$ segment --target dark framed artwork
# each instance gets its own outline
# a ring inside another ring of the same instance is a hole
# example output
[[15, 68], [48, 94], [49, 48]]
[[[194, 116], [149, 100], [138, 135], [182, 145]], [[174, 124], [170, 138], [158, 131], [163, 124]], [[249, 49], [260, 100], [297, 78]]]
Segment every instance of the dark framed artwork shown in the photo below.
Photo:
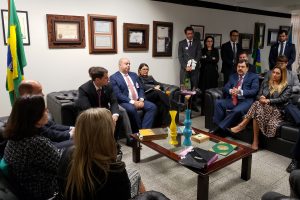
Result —
[[85, 46], [85, 40], [84, 21], [84, 17], [82, 16], [78, 16], [60, 15], [46, 14], [47, 18], [48, 38], [48, 44], [49, 48], [84, 48]]
[[117, 17], [115, 16], [99, 15], [88, 15], [88, 20], [89, 42], [89, 54], [106, 53], [117, 53]]
[[173, 23], [171, 22], [167, 22], [153, 21], [153, 47], [152, 56], [155, 57], [167, 57], [172, 56], [172, 52], [173, 34]]
[[222, 34], [212, 33], [206, 33], [205, 35], [205, 39], [207, 36], [212, 36], [214, 39], [214, 46], [215, 48], [220, 49], [222, 44]]
[[248, 54], [251, 54], [252, 52], [253, 35], [254, 34], [240, 33], [239, 35], [239, 42], [241, 45], [243, 50], [247, 51]]
[[147, 51], [149, 47], [149, 25], [145, 24], [138, 24], [128, 23], [124, 23], [123, 27], [123, 31], [124, 45], [123, 44], [124, 51]]
[[201, 25], [191, 25], [191, 26], [194, 30], [194, 38], [200, 40], [204, 40], [204, 32], [205, 26]]
[[276, 29], [268, 29], [268, 36], [267, 45], [270, 46], [276, 43], [278, 39], [278, 31], [280, 30]]
[[[258, 44], [258, 48], [263, 49], [264, 47], [265, 30], [265, 23], [255, 23], [254, 37], [255, 35], [254, 40], [255, 40], [254, 43], [255, 44], [257, 43]], [[259, 41], [256, 41], [257, 40]]]
[[287, 34], [290, 34], [291, 28], [291, 26], [279, 26], [279, 31], [281, 30], [285, 30], [289, 33]]
[[[28, 16], [28, 12], [26, 11], [17, 11], [17, 13], [19, 21], [22, 34], [23, 44], [24, 45], [30, 45], [30, 36], [29, 31]], [[4, 45], [7, 45], [8, 30], [8, 10], [1, 10], [2, 22], [3, 31]]]

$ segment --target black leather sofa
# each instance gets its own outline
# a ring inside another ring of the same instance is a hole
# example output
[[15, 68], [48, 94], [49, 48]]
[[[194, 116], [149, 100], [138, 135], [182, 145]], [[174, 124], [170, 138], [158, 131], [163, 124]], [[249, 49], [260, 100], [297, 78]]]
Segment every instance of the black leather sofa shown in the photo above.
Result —
[[[62, 91], [49, 93], [47, 96], [47, 106], [52, 116], [53, 120], [57, 123], [70, 126], [74, 126], [76, 121], [76, 118], [78, 114], [78, 111], [75, 106], [75, 102], [78, 97], [78, 90], [70, 90], [66, 91]], [[179, 87], [172, 85], [167, 84], [163, 84], [164, 89], [165, 88], [169, 88], [170, 92], [170, 99], [171, 107], [173, 108], [180, 109], [180, 107], [184, 105], [182, 104], [176, 100], [175, 95], [176, 91], [178, 91]], [[139, 114], [143, 114], [142, 110]]]
[[[291, 150], [293, 146], [297, 140], [299, 132], [299, 127], [298, 127], [287, 119], [281, 124], [278, 130], [278, 136], [274, 138], [268, 138], [260, 134], [260, 147], [276, 153], [287, 157], [291, 157]], [[216, 126], [213, 122], [212, 117], [213, 119], [214, 108], [216, 99], [223, 98], [223, 93], [221, 88], [213, 88], [205, 91], [205, 128], [210, 129], [210, 130], [216, 128]], [[247, 143], [252, 144], [252, 138], [253, 134], [252, 129], [252, 123], [250, 123], [243, 132], [232, 136]], [[297, 104], [300, 109], [300, 95], [294, 95], [291, 99], [293, 104]]]

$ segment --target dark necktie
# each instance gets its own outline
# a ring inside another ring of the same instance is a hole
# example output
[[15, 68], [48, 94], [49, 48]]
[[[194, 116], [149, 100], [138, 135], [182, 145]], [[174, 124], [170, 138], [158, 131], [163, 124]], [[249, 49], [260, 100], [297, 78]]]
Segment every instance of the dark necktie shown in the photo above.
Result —
[[[234, 106], [236, 106], [238, 102], [238, 100], [237, 95], [232, 95], [232, 102]], [[236, 86], [235, 87], [235, 88], [239, 88], [240, 87], [242, 83], [243, 77], [242, 75], [239, 75], [239, 79]]]
[[101, 91], [103, 90], [99, 89], [97, 90], [98, 98], [98, 102], [100, 108], [101, 106]]
[[192, 45], [192, 42], [193, 41], [189, 40], [189, 49]]
[[283, 55], [283, 51], [284, 43], [282, 41], [280, 44], [280, 49], [279, 56]]
[[236, 44], [237, 43], [233, 42], [233, 51], [234, 61], [236, 58]]

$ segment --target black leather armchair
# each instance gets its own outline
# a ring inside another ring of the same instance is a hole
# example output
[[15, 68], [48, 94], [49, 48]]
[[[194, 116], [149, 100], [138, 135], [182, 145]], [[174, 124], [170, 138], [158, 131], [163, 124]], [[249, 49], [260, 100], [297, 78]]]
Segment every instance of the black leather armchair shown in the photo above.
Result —
[[[286, 119], [281, 125], [278, 130], [278, 136], [274, 138], [268, 138], [260, 134], [260, 147], [287, 157], [291, 157], [291, 150], [293, 146], [297, 140], [299, 132], [299, 127]], [[216, 125], [213, 123], [213, 119], [214, 109], [216, 99], [223, 98], [223, 93], [221, 88], [215, 88], [206, 90], [205, 95], [205, 128], [210, 129], [214, 129]], [[233, 136], [243, 141], [251, 144], [253, 136], [252, 127], [252, 123], [249, 123], [245, 130], [241, 134], [237, 134]], [[295, 94], [291, 97], [292, 103], [296, 104], [300, 109], [300, 94]]]

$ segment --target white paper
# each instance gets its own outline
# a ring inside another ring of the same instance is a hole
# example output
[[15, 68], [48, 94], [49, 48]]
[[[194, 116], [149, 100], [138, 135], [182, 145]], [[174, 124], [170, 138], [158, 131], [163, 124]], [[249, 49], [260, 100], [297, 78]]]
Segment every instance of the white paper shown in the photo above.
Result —
[[249, 49], [250, 47], [250, 39], [242, 39], [242, 49]]
[[142, 44], [143, 42], [143, 33], [141, 32], [136, 32], [132, 31], [131, 33], [130, 31], [129, 38], [129, 43], [133, 43]]
[[111, 33], [111, 23], [113, 22], [103, 21], [94, 21], [95, 33], [109, 33], [107, 34]]
[[167, 27], [158, 26], [157, 29], [157, 36], [158, 38], [169, 37], [169, 28]]
[[158, 38], [157, 41], [157, 52], [165, 52], [165, 38], [161, 39]]
[[271, 32], [270, 42], [276, 42], [277, 40], [277, 32]]
[[112, 37], [110, 36], [95, 36], [95, 40], [94, 42], [95, 48], [112, 48]]

